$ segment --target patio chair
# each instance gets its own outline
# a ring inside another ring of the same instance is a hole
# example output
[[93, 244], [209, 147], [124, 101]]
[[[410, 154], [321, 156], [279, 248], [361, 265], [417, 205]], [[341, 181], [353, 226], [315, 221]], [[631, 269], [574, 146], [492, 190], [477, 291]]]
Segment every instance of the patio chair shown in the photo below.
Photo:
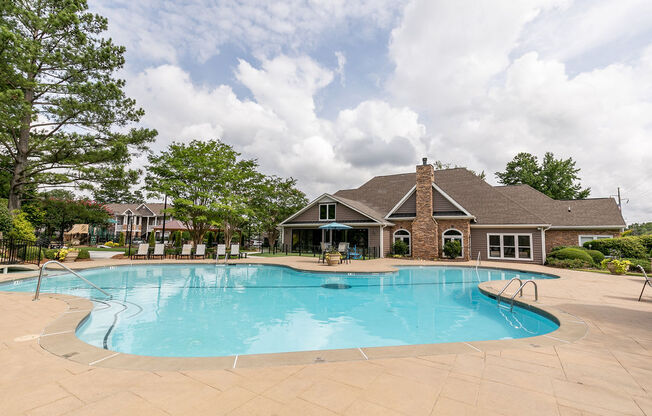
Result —
[[190, 259], [191, 257], [192, 244], [184, 244], [182, 247], [182, 251], [180, 255], [178, 256], [181, 258], [186, 257]]
[[320, 245], [321, 253], [319, 258], [319, 262], [325, 262], [325, 256], [329, 249], [331, 244], [329, 243], [321, 242]]
[[241, 255], [239, 249], [239, 244], [232, 244], [231, 247], [231, 251], [228, 257], [237, 256], [237, 258], [241, 258]]
[[224, 244], [219, 244], [217, 245], [216, 256], [216, 262], [219, 258], [219, 256], [224, 256], [226, 262], [227, 257], [226, 252], [226, 245]]
[[354, 246], [352, 250], [350, 248], [348, 254], [350, 259], [355, 259], [357, 260], [362, 259], [362, 253], [357, 250], [357, 246]]
[[165, 257], [165, 245], [161, 243], [157, 243], [156, 245], [155, 243], [154, 251], [150, 258], [159, 257], [162, 259], [166, 258]]
[[143, 259], [147, 259], [148, 258], [149, 250], [149, 244], [147, 243], [141, 243], [143, 244], [139, 244], [137, 253], [132, 256], [132, 258], [137, 259], [137, 258], [142, 257]]
[[203, 259], [205, 258], [206, 254], [206, 245], [204, 244], [198, 244], [196, 247], [195, 253], [192, 258], [196, 258], [200, 257]]
[[639, 297], [637, 301], [641, 301], [643, 294], [645, 289], [648, 285], [652, 287], [652, 278], [648, 277], [644, 269], [641, 265], [638, 265], [638, 267], [642, 272], [645, 278], [645, 281]]

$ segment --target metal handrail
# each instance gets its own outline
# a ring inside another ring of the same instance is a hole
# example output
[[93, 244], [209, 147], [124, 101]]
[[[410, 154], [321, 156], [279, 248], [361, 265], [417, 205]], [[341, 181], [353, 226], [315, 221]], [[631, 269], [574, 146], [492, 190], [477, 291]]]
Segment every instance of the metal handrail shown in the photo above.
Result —
[[57, 264], [69, 272], [82, 280], [94, 288], [98, 290], [110, 298], [111, 298], [111, 295], [91, 282], [60, 262], [55, 260], [50, 260], [43, 264], [40, 269], [37, 285], [35, 293], [33, 300], [34, 301], [38, 300], [39, 296], [41, 283], [43, 275], [43, 272], [48, 264], [53, 263]]
[[[533, 283], [535, 290], [535, 301], [538, 301], [538, 288], [536, 282], [533, 280], [526, 280], [526, 282], [522, 284], [517, 292], [520, 291], [522, 297], [522, 293], [523, 287], [529, 283]], [[510, 301], [511, 301], [510, 311], [514, 310], [513, 309], [514, 301], [515, 296], [516, 298], [516, 293], [511, 297]]]
[[480, 255], [481, 257], [481, 252], [479, 251], [478, 253], [476, 265], [475, 268], [477, 272], [478, 268], [481, 264], [481, 260]]
[[[501, 296], [505, 291], [511, 284], [512, 282], [517, 281], [519, 282], [519, 286], [522, 287], [523, 284], [520, 278], [516, 277], [515, 277], [511, 279], [496, 296], [498, 307], [500, 303]], [[515, 293], [520, 293], [518, 289]], [[521, 291], [521, 297], [522, 295], [522, 289]]]
[[643, 285], [643, 287], [639, 296], [638, 301], [641, 301], [645, 288], [649, 285], [652, 287], [652, 278], [649, 278], [644, 268], [640, 265], [636, 267], [639, 268], [643, 274], [645, 279], [645, 281]]

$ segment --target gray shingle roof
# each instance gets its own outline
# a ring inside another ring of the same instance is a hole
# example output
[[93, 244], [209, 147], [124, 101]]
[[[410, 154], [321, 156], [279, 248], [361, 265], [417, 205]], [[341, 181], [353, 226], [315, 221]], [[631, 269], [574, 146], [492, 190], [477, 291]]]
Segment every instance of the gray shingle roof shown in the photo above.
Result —
[[[128, 209], [132, 211], [133, 213], [146, 216], [150, 216], [151, 215], [147, 209], [141, 208], [139, 212], [137, 209], [143, 204], [141, 203], [131, 204], [114, 203], [105, 205], [116, 215], [120, 215]], [[153, 211], [156, 216], [160, 216], [163, 215], [164, 203], [143, 203], [149, 210]]]
[[[436, 185], [474, 216], [477, 224], [492, 225], [510, 225], [527, 224], [538, 225], [551, 224], [557, 226], [588, 226], [625, 225], [615, 202], [610, 198], [564, 201], [556, 201], [525, 185], [520, 186], [498, 187], [491, 186], [468, 170], [463, 168], [435, 170], [434, 176]], [[358, 188], [337, 191], [334, 195], [355, 208], [376, 219], [384, 218], [415, 184], [416, 178], [415, 172], [394, 175], [376, 176]], [[572, 213], [567, 213], [570, 205]]]

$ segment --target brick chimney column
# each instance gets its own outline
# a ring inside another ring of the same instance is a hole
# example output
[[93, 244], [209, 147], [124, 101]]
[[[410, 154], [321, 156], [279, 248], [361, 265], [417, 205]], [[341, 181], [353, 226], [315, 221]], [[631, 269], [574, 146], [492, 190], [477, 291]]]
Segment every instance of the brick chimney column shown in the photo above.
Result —
[[416, 165], [416, 217], [412, 224], [412, 257], [419, 259], [434, 260], [437, 256], [438, 252], [437, 229], [437, 224], [433, 217], [433, 190], [432, 185], [434, 181], [434, 170], [433, 166], [427, 163], [427, 159], [423, 158], [423, 165]]

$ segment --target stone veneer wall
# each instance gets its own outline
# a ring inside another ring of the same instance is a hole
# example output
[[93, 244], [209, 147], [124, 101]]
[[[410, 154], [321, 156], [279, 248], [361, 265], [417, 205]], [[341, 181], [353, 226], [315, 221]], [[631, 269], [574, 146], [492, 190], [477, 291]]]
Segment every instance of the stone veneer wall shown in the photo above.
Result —
[[437, 241], [439, 245], [442, 245], [442, 249], [439, 254], [440, 258], [444, 258], [442, 240], [443, 242], [443, 233], [452, 228], [462, 232], [463, 246], [462, 260], [469, 260], [471, 251], [470, 249], [471, 245], [470, 238], [471, 232], [469, 219], [447, 220], [439, 219], [441, 220], [437, 220], [438, 228]]
[[433, 191], [432, 184], [434, 180], [434, 169], [432, 165], [426, 164], [416, 166], [416, 217], [412, 224], [412, 257], [418, 259], [423, 259], [434, 260], [438, 255], [438, 251], [439, 245], [437, 239], [432, 237], [437, 236], [437, 224], [432, 217], [433, 203]]
[[545, 233], [545, 241], [546, 253], [548, 253], [555, 247], [564, 245], [565, 246], [579, 246], [579, 235], [609, 235], [615, 237], [619, 237], [621, 234], [620, 230], [547, 230]]

